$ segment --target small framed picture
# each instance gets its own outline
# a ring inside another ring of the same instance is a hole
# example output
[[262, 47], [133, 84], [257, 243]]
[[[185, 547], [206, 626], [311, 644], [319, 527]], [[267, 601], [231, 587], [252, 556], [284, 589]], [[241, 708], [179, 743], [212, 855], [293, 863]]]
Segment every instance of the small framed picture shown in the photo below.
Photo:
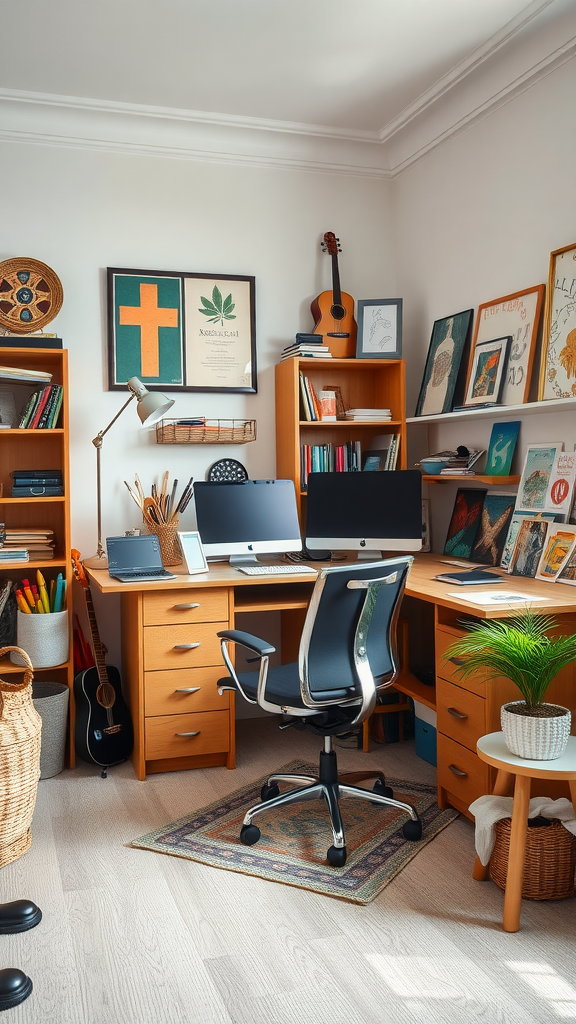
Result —
[[472, 348], [499, 335], [510, 335], [512, 338], [502, 395], [502, 406], [522, 404], [528, 401], [533, 364], [544, 294], [544, 285], [541, 284], [480, 305], [478, 309], [475, 331]]
[[199, 533], [195, 531], [178, 532], [178, 538], [182, 559], [182, 567], [181, 572], [189, 575], [208, 571], [207, 564]]
[[474, 310], [469, 309], [456, 314], [434, 321], [428, 353], [415, 415], [422, 416], [447, 412], [451, 411], [461, 365], [469, 341]]
[[358, 329], [357, 339], [356, 358], [379, 358], [400, 359], [402, 348], [402, 308], [403, 300], [399, 298], [389, 299], [358, 300], [357, 305]]
[[504, 380], [509, 348], [512, 340], [511, 335], [476, 345], [472, 355], [472, 359], [466, 394], [465, 405], [472, 407], [480, 405], [498, 404], [500, 402]]

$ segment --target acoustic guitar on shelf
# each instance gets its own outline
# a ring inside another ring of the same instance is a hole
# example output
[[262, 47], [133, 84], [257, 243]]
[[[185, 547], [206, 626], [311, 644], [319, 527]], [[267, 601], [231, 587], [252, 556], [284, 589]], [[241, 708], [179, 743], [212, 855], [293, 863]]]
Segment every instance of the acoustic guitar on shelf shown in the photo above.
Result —
[[338, 263], [338, 253], [342, 251], [339, 239], [331, 232], [326, 232], [321, 243], [322, 249], [331, 256], [332, 266], [332, 291], [324, 291], [311, 303], [311, 311], [315, 319], [314, 334], [322, 335], [333, 356], [337, 358], [354, 357], [356, 352], [357, 325], [354, 316], [354, 300], [351, 295], [341, 290]]
[[133, 728], [129, 710], [123, 698], [119, 672], [114, 666], [106, 666], [103, 647], [100, 640], [89, 583], [82, 566], [80, 552], [72, 548], [71, 555], [74, 574], [83, 589], [90, 628], [95, 665], [77, 673], [74, 680], [74, 691], [76, 706], [75, 733], [75, 746], [78, 756], [84, 760], [98, 765], [102, 770], [101, 775], [105, 779], [108, 767], [128, 759], [133, 750]]

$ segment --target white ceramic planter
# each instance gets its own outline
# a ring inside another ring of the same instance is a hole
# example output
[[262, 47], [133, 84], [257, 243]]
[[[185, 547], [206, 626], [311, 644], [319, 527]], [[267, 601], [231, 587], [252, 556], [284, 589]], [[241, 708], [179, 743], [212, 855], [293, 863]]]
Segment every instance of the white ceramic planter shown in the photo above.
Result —
[[515, 714], [506, 709], [515, 705], [524, 704], [524, 701], [515, 701], [501, 707], [501, 726], [506, 744], [511, 753], [524, 758], [534, 760], [552, 760], [561, 756], [566, 748], [571, 726], [571, 712], [566, 708], [567, 713], [556, 717], [547, 718], [533, 717]]

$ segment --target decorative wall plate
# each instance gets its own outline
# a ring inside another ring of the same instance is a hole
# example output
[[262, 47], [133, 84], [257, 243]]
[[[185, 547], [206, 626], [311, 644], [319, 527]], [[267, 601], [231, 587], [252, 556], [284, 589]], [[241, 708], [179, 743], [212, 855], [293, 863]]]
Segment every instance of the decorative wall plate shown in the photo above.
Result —
[[236, 460], [228, 458], [223, 458], [212, 464], [208, 471], [207, 478], [208, 482], [231, 482], [248, 480], [248, 473], [244, 466]]
[[42, 329], [56, 317], [62, 305], [63, 297], [62, 285], [58, 277], [52, 269], [38, 260], [23, 257], [10, 259], [0, 263], [0, 325], [15, 334], [26, 334]]

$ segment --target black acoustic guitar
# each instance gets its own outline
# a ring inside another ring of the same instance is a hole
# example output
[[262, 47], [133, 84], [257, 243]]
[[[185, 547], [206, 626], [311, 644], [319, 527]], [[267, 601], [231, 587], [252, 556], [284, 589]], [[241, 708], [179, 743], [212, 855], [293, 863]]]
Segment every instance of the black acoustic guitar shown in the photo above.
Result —
[[81, 671], [75, 676], [74, 691], [76, 706], [75, 735], [75, 748], [79, 757], [102, 768], [101, 776], [106, 778], [107, 768], [128, 759], [133, 750], [133, 729], [129, 710], [122, 695], [120, 675], [116, 667], [106, 666], [103, 649], [99, 636], [89, 583], [83, 568], [79, 550], [73, 549], [71, 554], [74, 573], [84, 592], [90, 628], [95, 665]]

